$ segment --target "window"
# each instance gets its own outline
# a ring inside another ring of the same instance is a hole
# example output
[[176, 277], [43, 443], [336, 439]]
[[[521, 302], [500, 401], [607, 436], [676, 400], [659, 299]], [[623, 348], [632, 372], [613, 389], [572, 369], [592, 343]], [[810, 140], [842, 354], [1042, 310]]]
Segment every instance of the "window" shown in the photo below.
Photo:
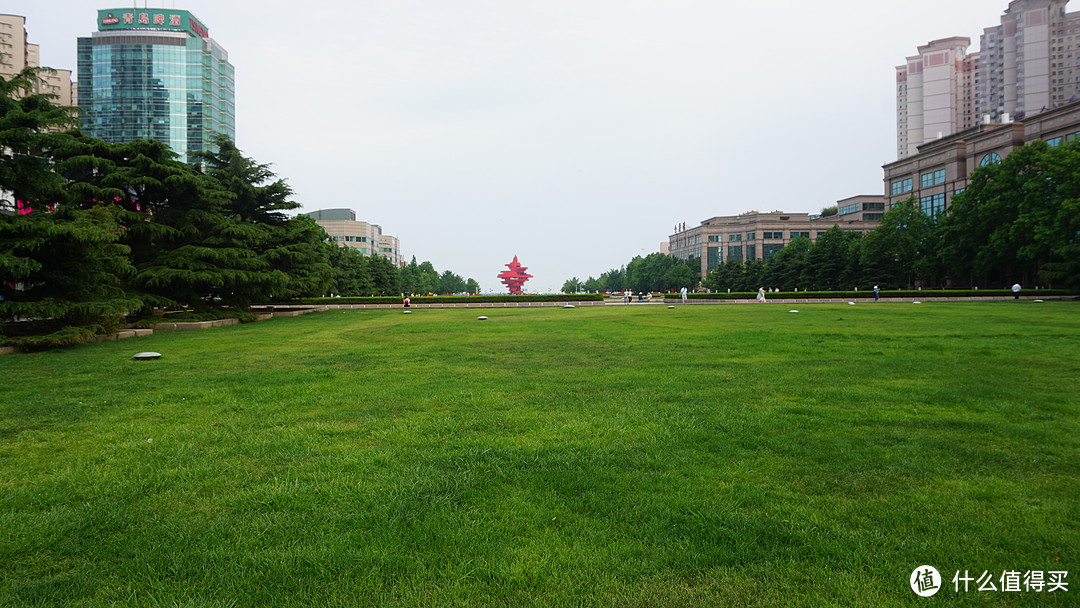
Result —
[[862, 219], [865, 221], [879, 221], [883, 218], [883, 213], [864, 213]]
[[837, 215], [845, 215], [858, 212], [859, 210], [859, 204], [857, 203], [855, 204], [847, 205], [839, 208]]
[[756, 259], [756, 245], [752, 244], [748, 244], [746, 247], [747, 260], [751, 260]]
[[775, 253], [781, 250], [784, 246], [781, 244], [764, 244], [763, 247], [763, 259], [767, 261], [772, 258]]
[[1001, 157], [995, 152], [991, 152], [983, 157], [980, 162], [980, 166], [987, 166], [1001, 161]]
[[742, 235], [740, 234], [730, 234], [729, 237], [729, 242], [741, 241], [742, 239]]
[[757, 233], [752, 232], [751, 233], [747, 233], [746, 238], [746, 240], [750, 241], [755, 240], [756, 234]]
[[928, 217], [935, 218], [943, 214], [945, 207], [945, 194], [939, 194], [920, 198], [920, 208]]
[[927, 188], [933, 186], [933, 173], [927, 173], [921, 174], [921, 188]]
[[811, 233], [807, 232], [791, 232], [791, 237], [792, 239], [800, 237], [804, 237], [809, 238]]
[[707, 262], [707, 267], [708, 271], [715, 270], [722, 262], [722, 247], [717, 246], [715, 247], [707, 247], [707, 253], [708, 257]]
[[1063, 139], [1063, 137], [1058, 137], [1047, 140], [1047, 144], [1051, 147], [1056, 147], [1062, 143]]
[[904, 183], [900, 180], [891, 182], [891, 194], [895, 196], [895, 195], [899, 195], [903, 192], [902, 188]]
[[908, 178], [902, 181], [902, 193], [907, 193], [913, 191], [913, 178]]
[[946, 174], [945, 169], [940, 169], [933, 172], [933, 183], [936, 185], [945, 183], [946, 178]]
[[864, 203], [862, 207], [863, 211], [884, 211], [884, 203]]
[[817, 238], [821, 238], [827, 232], [823, 231], [817, 231]]
[[728, 246], [728, 260], [742, 260], [743, 255], [741, 244], [736, 246]]

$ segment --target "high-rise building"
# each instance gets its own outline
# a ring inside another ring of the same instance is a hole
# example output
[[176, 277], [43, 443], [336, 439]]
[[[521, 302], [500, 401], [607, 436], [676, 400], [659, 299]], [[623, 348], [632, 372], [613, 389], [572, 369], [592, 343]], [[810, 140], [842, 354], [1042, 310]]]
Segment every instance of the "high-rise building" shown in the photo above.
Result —
[[112, 143], [123, 143], [137, 139], [153, 139], [169, 145], [182, 161], [191, 161], [196, 153], [213, 149], [212, 139], [219, 134], [235, 139], [234, 67], [229, 63], [227, 52], [209, 36], [208, 28], [186, 10], [120, 8], [97, 11], [98, 30], [88, 37], [78, 39], [78, 98], [83, 111], [82, 124], [84, 133]]
[[1080, 89], [1080, 13], [1066, 13], [1067, 0], [1012, 0], [998, 25], [983, 29], [978, 53], [965, 53], [971, 39], [958, 37], [936, 40], [918, 49], [919, 53], [897, 68], [897, 156], [901, 159], [917, 153], [919, 145], [982, 124], [1007, 122], [1052, 109], [1076, 100]]
[[[14, 15], [0, 14], [0, 76], [8, 80], [28, 67], [40, 67], [39, 45], [29, 43], [25, 17]], [[67, 106], [77, 106], [75, 94], [76, 88], [71, 82], [72, 70], [52, 69], [39, 72], [33, 93], [54, 95], [56, 104]]]
[[970, 89], [964, 89], [971, 80], [972, 69], [977, 65], [978, 57], [965, 55], [970, 42], [969, 38], [955, 37], [932, 41], [918, 48], [918, 54], [907, 58], [905, 65], [897, 67], [897, 134], [898, 156], [902, 157], [914, 151], [915, 147], [928, 139], [950, 134], [968, 127], [973, 120], [970, 101], [964, 99], [970, 95]]

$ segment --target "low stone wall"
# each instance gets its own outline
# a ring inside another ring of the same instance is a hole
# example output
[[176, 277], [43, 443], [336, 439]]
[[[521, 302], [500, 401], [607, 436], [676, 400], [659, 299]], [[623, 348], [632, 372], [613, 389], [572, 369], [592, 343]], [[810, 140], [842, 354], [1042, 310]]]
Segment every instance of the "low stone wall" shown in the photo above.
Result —
[[92, 337], [89, 341], [94, 342], [112, 341], [137, 337], [144, 337], [152, 335], [154, 331], [153, 329], [128, 329], [110, 334], [103, 334]]
[[198, 330], [224, 326], [236, 325], [240, 323], [240, 319], [220, 319], [218, 320], [195, 322], [163, 322], [154, 324], [154, 329], [165, 330]]

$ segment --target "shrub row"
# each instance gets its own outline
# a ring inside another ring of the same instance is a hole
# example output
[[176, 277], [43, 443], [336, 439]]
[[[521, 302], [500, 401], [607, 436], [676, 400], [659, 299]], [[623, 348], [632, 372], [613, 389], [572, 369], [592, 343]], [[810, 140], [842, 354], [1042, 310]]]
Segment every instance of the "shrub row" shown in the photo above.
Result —
[[[1010, 289], [988, 289], [986, 290], [880, 290], [880, 297], [884, 299], [892, 298], [967, 297], [997, 297], [1014, 295]], [[766, 293], [767, 299], [848, 299], [873, 297], [873, 290], [863, 291], [807, 291]], [[716, 300], [735, 299], [753, 299], [757, 297], [757, 292], [720, 292], [716, 293], [690, 293], [687, 298]], [[1020, 294], [1026, 296], [1038, 295], [1045, 296], [1057, 296], [1070, 295], [1070, 291], [1046, 289], [1047, 290], [1022, 290]], [[678, 293], [669, 293], [665, 298], [676, 299], [681, 298]]]
[[[410, 298], [412, 304], [442, 304], [528, 302], [566, 302], [603, 301], [604, 296], [593, 294], [559, 294], [555, 295], [524, 295], [520, 296], [502, 295], [472, 296], [418, 296]], [[402, 304], [402, 298], [394, 297], [337, 297], [331, 298], [323, 297], [321, 298], [305, 298], [297, 300], [291, 303], [314, 305], [347, 304]]]
[[106, 328], [100, 325], [92, 325], [88, 326], [66, 326], [47, 334], [41, 335], [11, 336], [0, 336], [0, 347], [13, 347], [22, 352], [33, 352], [80, 344], [87, 341], [97, 334], [106, 332]]

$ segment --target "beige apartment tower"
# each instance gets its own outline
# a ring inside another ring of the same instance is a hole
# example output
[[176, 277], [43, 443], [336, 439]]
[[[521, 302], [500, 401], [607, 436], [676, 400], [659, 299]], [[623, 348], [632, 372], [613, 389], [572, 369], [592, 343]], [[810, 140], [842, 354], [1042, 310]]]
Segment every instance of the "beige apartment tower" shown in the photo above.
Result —
[[898, 158], [915, 152], [917, 146], [926, 141], [953, 133], [969, 126], [973, 119], [969, 89], [965, 92], [965, 86], [973, 82], [972, 71], [977, 64], [977, 57], [968, 57], [965, 52], [971, 40], [962, 36], [933, 41], [918, 48], [918, 54], [907, 58], [906, 64], [896, 67], [897, 95], [897, 132]]
[[[40, 67], [39, 46], [28, 42], [28, 37], [25, 18], [21, 16], [0, 14], [0, 76], [6, 79], [10, 79], [27, 67]], [[39, 94], [49, 94], [56, 96], [55, 103], [66, 106], [77, 106], [77, 89], [72, 85], [72, 70], [53, 69], [39, 73], [39, 78], [33, 92]]]

